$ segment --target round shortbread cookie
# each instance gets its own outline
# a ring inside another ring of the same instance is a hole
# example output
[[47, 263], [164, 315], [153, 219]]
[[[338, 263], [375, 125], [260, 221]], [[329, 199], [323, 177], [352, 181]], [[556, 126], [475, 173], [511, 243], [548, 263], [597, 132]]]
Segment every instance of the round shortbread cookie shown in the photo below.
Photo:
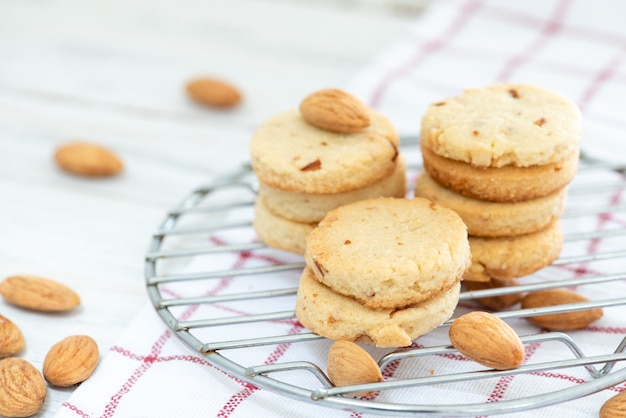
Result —
[[402, 309], [369, 309], [354, 299], [337, 293], [319, 282], [309, 268], [305, 268], [301, 277], [297, 295], [295, 313], [301, 324], [317, 334], [333, 340], [344, 340], [376, 345], [380, 347], [403, 347], [411, 345], [412, 340], [431, 331], [451, 317], [458, 303], [460, 290], [460, 283], [455, 284], [448, 290], [420, 303], [414, 304]]
[[464, 195], [479, 199], [497, 202], [519, 202], [534, 199], [551, 194], [567, 186], [575, 176], [578, 165], [579, 154], [576, 150], [558, 162], [521, 168], [512, 166], [508, 166], [500, 168], [478, 168], [466, 163], [441, 157], [421, 145], [424, 167], [433, 179], [442, 185]]
[[370, 198], [383, 197], [395, 197], [400, 198], [406, 196], [406, 163], [401, 153], [397, 158], [395, 169], [392, 174], [372, 184], [359, 189], [341, 193], [327, 194], [315, 194], [288, 192], [270, 187], [260, 181], [258, 195], [262, 197], [267, 208], [276, 215], [296, 222], [317, 223], [321, 221], [328, 211], [349, 203]]
[[261, 241], [270, 247], [302, 255], [304, 251], [306, 243], [306, 236], [315, 228], [316, 224], [300, 223], [291, 221], [275, 215], [267, 209], [262, 199], [257, 199], [254, 212], [253, 227], [257, 235]]
[[487, 282], [492, 279], [503, 280], [509, 280], [529, 275], [545, 267], [557, 259], [561, 251], [563, 240], [560, 221], [556, 220], [545, 228], [537, 232], [518, 236], [493, 238], [469, 237], [470, 246], [472, 254], [472, 264], [462, 280], [469, 281]]
[[318, 279], [336, 292], [353, 297], [370, 308], [396, 308], [420, 302], [447, 290], [460, 280], [470, 263], [471, 255], [465, 225], [459, 216], [451, 210], [422, 198], [407, 199], [389, 198], [375, 198], [352, 203], [330, 211], [306, 239], [305, 260]]
[[495, 168], [508, 166], [525, 167], [559, 162], [578, 150], [582, 135], [582, 119], [580, 109], [570, 101], [556, 93], [537, 86], [525, 84], [497, 84], [480, 89], [467, 89], [459, 96], [431, 104], [423, 117], [421, 127], [421, 140], [424, 145], [439, 156], [484, 168]]
[[262, 182], [274, 188], [292, 192], [321, 194], [340, 193], [364, 187], [390, 175], [395, 170], [398, 151], [399, 139], [395, 128], [387, 118], [373, 111], [370, 115], [371, 121], [370, 126], [357, 133], [336, 133], [320, 129], [306, 122], [298, 110], [292, 110], [276, 115], [260, 126], [252, 137], [249, 146], [252, 166], [255, 173]]
[[467, 227], [469, 236], [497, 237], [519, 235], [539, 231], [562, 215], [565, 204], [567, 189], [563, 188], [546, 196], [530, 200], [514, 203], [504, 203], [481, 200], [462, 195], [440, 185], [424, 170], [417, 179], [415, 190], [415, 196], [424, 197], [456, 212], [463, 220]]

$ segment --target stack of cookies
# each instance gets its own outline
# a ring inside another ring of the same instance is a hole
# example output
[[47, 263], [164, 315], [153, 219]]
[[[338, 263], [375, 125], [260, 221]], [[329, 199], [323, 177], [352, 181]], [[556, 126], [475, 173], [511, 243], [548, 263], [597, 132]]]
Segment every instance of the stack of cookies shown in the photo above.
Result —
[[472, 265], [463, 280], [471, 282], [487, 282], [493, 279], [508, 281], [531, 274], [549, 264], [558, 257], [562, 246], [562, 235], [559, 220], [565, 204], [567, 186], [574, 176], [577, 168], [582, 131], [580, 111], [574, 104], [555, 93], [536, 86], [520, 84], [498, 84], [486, 88], [466, 90], [462, 95], [432, 104], [422, 119], [421, 148], [425, 170], [418, 179], [415, 193], [456, 211], [467, 225], [472, 255]]
[[330, 211], [306, 239], [305, 267], [300, 280], [296, 305], [296, 315], [301, 323], [315, 333], [331, 339], [353, 341], [384, 347], [398, 347], [409, 346], [413, 339], [432, 330], [451, 317], [457, 305], [460, 291], [460, 281], [470, 264], [471, 256], [466, 227], [460, 217], [453, 211], [426, 199], [378, 198], [358, 201]]
[[395, 129], [388, 119], [370, 109], [348, 93], [335, 89], [325, 89], [314, 93], [303, 100], [299, 109], [294, 109], [275, 115], [259, 127], [250, 141], [251, 165], [259, 181], [258, 196], [255, 208], [254, 227], [259, 238], [269, 246], [298, 254], [304, 254], [305, 238], [329, 210], [354, 201], [375, 197], [404, 197], [406, 192], [406, 168], [403, 156], [398, 152], [399, 139]]

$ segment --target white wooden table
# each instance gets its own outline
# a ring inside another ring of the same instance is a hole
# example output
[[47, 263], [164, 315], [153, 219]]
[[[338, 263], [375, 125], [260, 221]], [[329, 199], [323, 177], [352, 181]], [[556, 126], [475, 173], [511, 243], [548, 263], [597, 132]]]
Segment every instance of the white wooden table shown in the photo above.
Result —
[[[296, 106], [306, 94], [323, 87], [342, 85], [377, 52], [407, 27], [422, 2], [333, 1], [303, 2], [238, 0], [234, 1], [128, 1], [87, 2], [76, 0], [0, 1], [0, 279], [19, 273], [34, 274], [62, 281], [80, 294], [83, 304], [68, 314], [48, 315], [22, 310], [0, 300], [0, 312], [22, 328], [28, 347], [19, 355], [40, 368], [49, 346], [71, 334], [87, 334], [95, 338], [104, 354], [147, 300], [143, 274], [143, 258], [151, 234], [168, 210], [193, 187], [247, 159], [247, 144], [252, 130], [272, 114]], [[98, 181], [66, 175], [55, 166], [52, 156], [57, 146], [74, 138], [99, 142], [115, 151], [127, 166], [122, 176]], [[184, 82], [197, 75], [211, 75], [227, 79], [244, 91], [243, 105], [232, 111], [215, 111], [193, 105], [184, 94]], [[52, 416], [73, 391], [49, 388], [46, 404], [38, 416]]]

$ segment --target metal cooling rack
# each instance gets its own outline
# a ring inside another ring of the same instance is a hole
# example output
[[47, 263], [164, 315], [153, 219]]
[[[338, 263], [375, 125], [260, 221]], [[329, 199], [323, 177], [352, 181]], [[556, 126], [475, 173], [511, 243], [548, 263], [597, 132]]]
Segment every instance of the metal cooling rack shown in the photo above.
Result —
[[[541, 332], [520, 336], [525, 345], [549, 341], [570, 358], [525, 365], [508, 371], [482, 370], [463, 372], [448, 371], [407, 378], [392, 378], [380, 383], [339, 387], [334, 387], [321, 367], [310, 359], [270, 364], [246, 364], [244, 356], [233, 357], [230, 353], [294, 343], [310, 344], [323, 338], [303, 329], [300, 333], [264, 334], [265, 325], [271, 322], [296, 320], [292, 309], [272, 309], [275, 299], [286, 298], [294, 306], [298, 279], [304, 263], [300, 257], [286, 257], [294, 261], [271, 266], [249, 267], [188, 273], [186, 267], [190, 259], [195, 257], [275, 251], [250, 238], [239, 243], [222, 244], [218, 241], [209, 243], [207, 237], [226, 231], [242, 231], [249, 234], [252, 229], [252, 208], [255, 200], [256, 180], [248, 164], [206, 186], [196, 188], [178, 205], [168, 211], [163, 222], [153, 234], [146, 257], [145, 272], [148, 293], [156, 311], [171, 330], [191, 349], [205, 356], [209, 362], [231, 375], [261, 388], [303, 401], [340, 409], [366, 413], [405, 416], [418, 414], [456, 416], [481, 416], [529, 410], [569, 401], [609, 388], [626, 380], [626, 368], [613, 366], [626, 359], [626, 336], [613, 350], [601, 354], [587, 355], [570, 335], [559, 332]], [[369, 398], [351, 398], [349, 392], [405, 390], [431, 385], [442, 385], [508, 376], [558, 370], [565, 368], [584, 368], [588, 377], [583, 383], [547, 393], [490, 403], [429, 404], [427, 399], [418, 404], [382, 402]], [[611, 165], [583, 157], [576, 178], [570, 187], [564, 221], [587, 216], [597, 217], [626, 212], [625, 204], [597, 205], [597, 193], [619, 193], [626, 188], [626, 165]], [[207, 280], [243, 280], [266, 274], [292, 274], [291, 286], [217, 295], [196, 294], [181, 296], [168, 291], [168, 286]], [[544, 278], [512, 287], [462, 292], [459, 304], [472, 303], [472, 299], [552, 288], [603, 284], [626, 279], [626, 271], [619, 270], [608, 274], [587, 274], [573, 278]], [[267, 301], [268, 312], [220, 317], [206, 317], [191, 320], [179, 319], [183, 308], [260, 300]], [[609, 299], [537, 309], [510, 309], [494, 313], [504, 320], [594, 308], [611, 308], [626, 305], [626, 296]], [[400, 368], [404, 361], [419, 357], [447, 355], [457, 353], [449, 344], [400, 349], [384, 355], [378, 362], [382, 369], [396, 361]], [[583, 263], [608, 263], [622, 260], [626, 265], [626, 244], [620, 250], [596, 253], [589, 255], [563, 255], [552, 265], [575, 268]], [[625, 239], [626, 228], [576, 231], [571, 233], [564, 227], [564, 245], [603, 239]], [[199, 331], [243, 324], [258, 324], [259, 335], [247, 336], [233, 340], [222, 340], [218, 331], [207, 337]], [[597, 172], [610, 172], [616, 179], [597, 183], [576, 180]], [[292, 373], [308, 374], [315, 383], [305, 387], [294, 383], [287, 377]], [[416, 145], [402, 147], [404, 155], [415, 153], [408, 161], [422, 161]], [[421, 167], [409, 166], [409, 187], [413, 188], [411, 173], [416, 174]], [[241, 212], [244, 216], [228, 217], [231, 212]], [[569, 203], [575, 200], [586, 203], [578, 206]], [[440, 329], [449, 326], [451, 320], [442, 325]]]

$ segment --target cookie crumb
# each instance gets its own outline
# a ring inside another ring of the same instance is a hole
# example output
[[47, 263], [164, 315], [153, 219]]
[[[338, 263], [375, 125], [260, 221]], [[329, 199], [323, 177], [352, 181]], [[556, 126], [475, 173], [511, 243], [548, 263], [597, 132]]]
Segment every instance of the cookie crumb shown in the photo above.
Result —
[[520, 97], [518, 91], [515, 89], [511, 89], [507, 91], [511, 94], [512, 97], [517, 99], [518, 98]]
[[538, 120], [534, 122], [534, 124], [540, 127], [544, 125], [546, 121], [546, 119], [545, 118], [542, 118], [538, 119]]

